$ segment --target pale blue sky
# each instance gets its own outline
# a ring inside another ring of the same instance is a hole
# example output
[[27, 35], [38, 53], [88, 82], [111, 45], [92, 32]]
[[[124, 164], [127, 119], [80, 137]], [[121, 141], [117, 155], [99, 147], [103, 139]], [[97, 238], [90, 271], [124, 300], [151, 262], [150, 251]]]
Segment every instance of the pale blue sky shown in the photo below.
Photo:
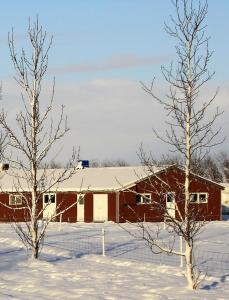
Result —
[[[27, 44], [24, 37], [28, 22], [28, 18], [34, 19], [37, 14], [45, 29], [54, 36], [53, 46], [50, 52], [49, 74], [56, 77], [57, 85], [56, 92], [57, 102], [64, 102], [69, 115], [69, 120], [72, 131], [67, 144], [75, 137], [75, 144], [81, 146], [83, 158], [93, 159], [122, 158], [134, 163], [138, 160], [136, 152], [141, 142], [145, 143], [147, 149], [155, 148], [157, 152], [163, 152], [163, 147], [153, 137], [151, 128], [158, 124], [159, 107], [155, 107], [141, 90], [139, 81], [150, 81], [155, 75], [158, 79], [158, 83], [161, 89], [164, 83], [160, 74], [160, 64], [168, 64], [174, 57], [174, 40], [166, 35], [163, 29], [163, 24], [173, 12], [173, 7], [170, 0], [75, 0], [57, 1], [51, 0], [27, 1], [23, 0], [17, 1], [8, 0], [1, 3], [2, 15], [0, 19], [0, 79], [3, 84], [3, 106], [5, 101], [14, 105], [16, 94], [7, 90], [7, 86], [12, 90], [14, 83], [12, 79], [13, 71], [9, 58], [9, 53], [7, 43], [7, 33], [14, 27], [16, 42], [19, 48]], [[229, 78], [229, 40], [228, 36], [229, 24], [229, 0], [209, 0], [209, 11], [207, 21], [207, 33], [211, 36], [210, 47], [215, 52], [209, 67], [217, 73], [211, 84], [213, 90], [215, 86], [221, 87], [220, 103], [227, 114], [229, 92], [228, 88]], [[229, 134], [229, 125], [225, 115], [222, 119], [222, 127], [226, 128], [225, 135]], [[139, 112], [148, 120], [138, 124]], [[85, 118], [76, 121], [72, 111]], [[101, 146], [101, 141], [108, 143], [110, 147]], [[97, 125], [96, 136], [100, 142], [96, 141], [94, 129]], [[125, 119], [131, 113], [132, 121]], [[221, 148], [228, 147], [228, 142]], [[123, 149], [116, 144], [123, 144]], [[131, 103], [130, 98], [135, 98]]]

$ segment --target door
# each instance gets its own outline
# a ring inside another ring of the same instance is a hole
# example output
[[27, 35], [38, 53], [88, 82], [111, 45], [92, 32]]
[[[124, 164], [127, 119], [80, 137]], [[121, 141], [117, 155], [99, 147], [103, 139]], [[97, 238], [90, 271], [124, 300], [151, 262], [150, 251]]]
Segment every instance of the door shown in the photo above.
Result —
[[96, 222], [101, 222], [108, 221], [108, 195], [106, 194], [94, 194], [93, 197], [93, 221]]
[[85, 195], [79, 194], [77, 196], [77, 222], [84, 222], [84, 201]]
[[168, 213], [171, 217], [175, 218], [175, 211], [176, 213], [175, 204], [175, 194], [174, 192], [170, 192], [166, 194], [166, 208]]
[[43, 194], [43, 219], [52, 219], [56, 214], [56, 194], [47, 193], [49, 194]]

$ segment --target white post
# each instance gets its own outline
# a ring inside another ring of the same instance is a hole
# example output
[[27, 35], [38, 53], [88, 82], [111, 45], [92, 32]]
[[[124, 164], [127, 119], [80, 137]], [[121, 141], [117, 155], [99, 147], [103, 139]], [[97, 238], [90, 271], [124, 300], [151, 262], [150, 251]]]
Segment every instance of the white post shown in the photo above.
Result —
[[105, 230], [106, 229], [102, 228], [102, 256], [105, 256]]
[[[183, 239], [181, 235], [180, 238], [180, 252], [183, 253]], [[180, 258], [180, 267], [183, 268], [183, 255], [181, 255]]]
[[62, 228], [62, 212], [60, 215], [59, 229], [60, 232]]

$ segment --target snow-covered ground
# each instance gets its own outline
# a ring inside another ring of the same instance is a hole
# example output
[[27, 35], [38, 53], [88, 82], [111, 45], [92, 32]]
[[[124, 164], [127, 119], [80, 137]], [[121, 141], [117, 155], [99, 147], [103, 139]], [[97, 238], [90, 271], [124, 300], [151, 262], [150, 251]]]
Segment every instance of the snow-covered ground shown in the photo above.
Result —
[[[207, 252], [212, 254], [212, 259], [207, 254], [205, 259], [209, 261], [209, 270], [212, 271], [211, 260], [216, 258], [214, 263], [216, 271], [203, 282], [199, 290], [193, 292], [187, 289], [183, 271], [179, 266], [179, 261], [170, 257], [156, 256], [151, 254], [141, 241], [136, 241], [124, 230], [115, 224], [62, 224], [61, 229], [57, 223], [50, 224], [47, 237], [40, 260], [32, 261], [18, 240], [12, 227], [8, 224], [0, 224], [0, 299], [66, 299], [156, 299], [200, 299], [219, 300], [228, 299], [229, 291], [229, 268], [227, 264], [229, 256], [229, 222], [212, 222], [201, 235], [198, 250], [202, 259]], [[102, 257], [101, 230], [105, 227], [106, 257]], [[133, 230], [133, 227], [128, 227], [128, 230]]]

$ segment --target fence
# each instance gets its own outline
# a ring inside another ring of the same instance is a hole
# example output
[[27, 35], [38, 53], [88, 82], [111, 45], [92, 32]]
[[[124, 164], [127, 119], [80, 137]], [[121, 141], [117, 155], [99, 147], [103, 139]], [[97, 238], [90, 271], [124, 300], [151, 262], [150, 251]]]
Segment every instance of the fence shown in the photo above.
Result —
[[196, 250], [195, 253], [195, 259], [200, 269], [210, 275], [219, 275], [228, 274], [229, 272], [229, 254], [228, 250], [229, 248], [229, 244], [220, 242], [216, 242], [204, 240], [200, 240], [197, 244]]
[[[106, 229], [98, 227], [88, 229], [72, 227], [71, 232], [64, 232], [60, 231], [53, 234], [49, 234], [46, 238], [46, 245], [60, 249], [71, 251], [74, 256], [78, 257], [91, 254], [100, 255], [121, 259], [132, 260], [162, 265], [175, 266], [182, 266], [180, 257], [175, 255], [162, 253], [156, 254], [152, 252], [142, 239], [137, 239], [120, 228], [115, 231], [112, 229]], [[221, 243], [221, 244], [205, 241], [200, 241], [195, 250], [195, 261], [201, 271], [205, 272], [209, 275], [215, 275], [219, 276], [229, 273], [229, 253], [220, 249], [227, 248], [229, 245]], [[179, 239], [174, 245], [179, 248]]]
[[53, 234], [52, 233], [47, 235], [45, 245], [59, 249], [65, 250], [73, 252], [74, 255], [78, 257], [85, 255], [93, 254], [100, 255], [102, 254], [102, 237], [101, 232], [88, 230], [75, 230], [77, 231], [67, 232], [63, 232], [61, 231], [57, 233]]

